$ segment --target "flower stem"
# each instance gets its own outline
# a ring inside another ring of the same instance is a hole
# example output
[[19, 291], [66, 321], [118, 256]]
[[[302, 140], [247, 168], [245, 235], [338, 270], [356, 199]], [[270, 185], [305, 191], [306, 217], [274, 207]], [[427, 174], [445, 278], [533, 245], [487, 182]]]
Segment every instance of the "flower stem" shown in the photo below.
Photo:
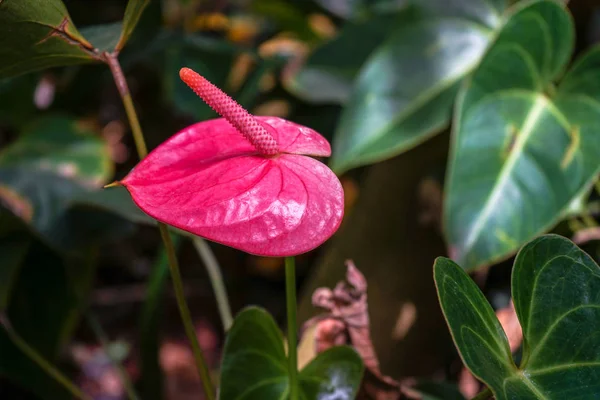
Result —
[[85, 393], [49, 362], [33, 348], [22, 338], [18, 334], [4, 315], [0, 315], [0, 325], [3, 326], [8, 336], [14, 345], [43, 370], [47, 374], [68, 391], [76, 398], [83, 400], [93, 400], [92, 397]]
[[126, 113], [129, 121], [138, 155], [140, 159], [146, 157], [148, 153], [147, 148], [141, 127], [139, 121], [124, 74], [122, 70], [116, 55], [109, 54], [105, 54], [106, 59], [123, 102]]
[[166, 225], [159, 222], [159, 229], [165, 245], [171, 273], [175, 293], [177, 302], [183, 322], [186, 333], [191, 343], [192, 349], [196, 363], [196, 366], [200, 375], [207, 400], [214, 400], [215, 396], [208, 368], [202, 350], [199, 345], [197, 337], [188, 306], [185, 299], [183, 285], [173, 244]]
[[[170, 271], [172, 279], [178, 307], [183, 321], [184, 327], [192, 348], [197, 369], [201, 378], [207, 400], [215, 400], [215, 394], [204, 356], [200, 347], [188, 306], [185, 299], [182, 280], [172, 240], [169, 235], [167, 226], [159, 221], [158, 226], [164, 243], [168, 258]], [[130, 92], [122, 70], [116, 55], [105, 53], [105, 57], [109, 66], [125, 108], [131, 127], [136, 146], [140, 159], [145, 157], [148, 153], [146, 144], [132, 100]]]
[[233, 322], [233, 319], [226, 289], [220, 267], [217, 260], [206, 241], [199, 237], [194, 237], [193, 242], [194, 246], [204, 263], [206, 267], [214, 292], [224, 331], [228, 331]]
[[286, 290], [287, 315], [288, 349], [290, 400], [299, 400], [299, 393], [297, 363], [297, 315], [296, 292], [295, 269], [295, 257], [285, 257], [285, 264]]
[[485, 400], [489, 399], [492, 395], [492, 393], [490, 389], [486, 387], [484, 390], [479, 393], [474, 397], [470, 400]]

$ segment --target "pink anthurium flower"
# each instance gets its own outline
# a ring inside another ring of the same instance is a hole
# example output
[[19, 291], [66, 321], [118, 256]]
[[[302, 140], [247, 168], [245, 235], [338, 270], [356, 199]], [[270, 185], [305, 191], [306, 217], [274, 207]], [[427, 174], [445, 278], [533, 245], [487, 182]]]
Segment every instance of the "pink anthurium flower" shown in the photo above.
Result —
[[256, 255], [273, 256], [292, 256], [312, 250], [324, 242], [339, 228], [343, 215], [344, 198], [342, 187], [337, 177], [328, 167], [310, 156], [329, 156], [331, 152], [329, 142], [314, 130], [277, 117], [255, 117], [215, 86], [198, 74], [186, 67], [180, 71], [180, 78], [210, 106], [223, 117], [194, 124], [180, 131], [158, 147], [139, 163], [120, 183], [127, 188], [136, 204], [147, 214], [160, 221], [197, 235]]

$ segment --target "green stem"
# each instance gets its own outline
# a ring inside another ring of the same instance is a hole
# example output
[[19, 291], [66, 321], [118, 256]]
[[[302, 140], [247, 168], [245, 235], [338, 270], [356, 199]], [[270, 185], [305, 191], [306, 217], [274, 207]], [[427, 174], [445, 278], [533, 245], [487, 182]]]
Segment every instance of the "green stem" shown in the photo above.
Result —
[[296, 292], [295, 269], [295, 257], [285, 257], [285, 264], [286, 290], [287, 316], [288, 348], [290, 400], [299, 400], [299, 393], [297, 363], [297, 313]]
[[173, 244], [166, 225], [162, 223], [158, 223], [161, 235], [165, 244], [172, 279], [177, 302], [187, 336], [191, 343], [193, 354], [196, 362], [196, 366], [200, 375], [207, 400], [214, 400], [215, 396], [208, 368], [201, 348], [199, 344], [195, 329], [187, 303], [185, 299], [182, 280]]
[[108, 54], [106, 52], [105, 57], [114, 79], [116, 85], [123, 102], [124, 106], [129, 122], [139, 158], [141, 159], [147, 156], [148, 152], [143, 133], [139, 121], [125, 77], [116, 55]]
[[[204, 356], [198, 342], [198, 340], [191, 317], [190, 312], [185, 299], [182, 280], [173, 244], [168, 232], [168, 227], [164, 224], [158, 221], [158, 226], [168, 255], [169, 265], [178, 307], [182, 318], [187, 337], [190, 342], [198, 371], [202, 381], [207, 400], [215, 400], [215, 394]], [[131, 126], [132, 132], [140, 159], [147, 155], [147, 147], [131, 97], [127, 83], [116, 55], [109, 54], [105, 54], [106, 59], [109, 66], [123, 102]]]
[[217, 304], [224, 330], [228, 331], [232, 324], [233, 320], [231, 309], [226, 289], [220, 267], [217, 260], [206, 241], [199, 237], [193, 237], [193, 244], [205, 265], [214, 291]]
[[133, 385], [127, 373], [119, 361], [112, 357], [108, 348], [109, 346], [109, 341], [99, 322], [95, 317], [95, 316], [88, 312], [86, 316], [89, 324], [101, 345], [103, 350], [113, 366], [116, 370], [120, 380], [130, 400], [139, 400], [140, 398], [136, 393]]
[[486, 387], [484, 390], [479, 393], [474, 397], [470, 400], [485, 400], [489, 399], [492, 395], [492, 393], [490, 389]]
[[93, 400], [92, 397], [86, 394], [55, 367], [49, 362], [33, 348], [22, 338], [18, 334], [12, 327], [10, 323], [4, 315], [0, 315], [0, 323], [4, 328], [8, 336], [15, 346], [20, 350], [30, 359], [36, 364], [47, 374], [68, 391], [75, 397], [82, 400]]

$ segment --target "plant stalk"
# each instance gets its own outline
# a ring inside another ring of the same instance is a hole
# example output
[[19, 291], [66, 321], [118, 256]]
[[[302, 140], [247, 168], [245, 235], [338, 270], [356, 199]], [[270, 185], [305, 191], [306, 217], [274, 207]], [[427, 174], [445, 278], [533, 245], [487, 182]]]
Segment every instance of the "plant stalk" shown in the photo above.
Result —
[[[181, 275], [172, 240], [169, 235], [167, 226], [159, 221], [158, 226], [164, 243], [168, 258], [170, 271], [172, 279], [178, 307], [180, 312], [184, 327], [192, 348], [197, 369], [203, 385], [207, 400], [215, 400], [215, 392], [210, 377], [208, 367], [198, 341], [194, 326], [184, 293]], [[144, 158], [148, 154], [146, 144], [132, 100], [130, 92], [122, 70], [116, 55], [105, 53], [105, 56], [120, 94], [131, 126], [133, 136], [140, 159]]]
[[61, 385], [76, 398], [83, 400], [93, 400], [92, 397], [85, 393], [66, 376], [55, 367], [33, 348], [22, 338], [18, 334], [4, 315], [0, 315], [0, 325], [3, 326], [12, 343], [54, 380]]
[[206, 267], [214, 292], [224, 331], [227, 332], [231, 326], [233, 322], [232, 312], [223, 278], [220, 267], [217, 260], [206, 241], [199, 237], [194, 237], [193, 242], [194, 246], [204, 263]]
[[123, 102], [124, 106], [129, 122], [139, 158], [141, 159], [147, 156], [148, 153], [147, 148], [141, 127], [139, 121], [124, 74], [118, 60], [117, 56], [105, 53], [105, 57], [112, 74], [118, 90]]
[[204, 389], [207, 400], [215, 400], [215, 394], [211, 380], [210, 374], [201, 348], [199, 345], [195, 329], [187, 303], [185, 299], [183, 284], [173, 244], [166, 225], [159, 222], [159, 229], [165, 245], [171, 273], [176, 299], [183, 322], [186, 333], [191, 343], [193, 353], [196, 364]]
[[487, 386], [484, 390], [479, 393], [474, 397], [470, 400], [485, 400], [489, 399], [492, 395], [492, 393], [491, 391]]
[[290, 396], [290, 400], [299, 400], [298, 370], [297, 369], [297, 312], [296, 291], [295, 268], [295, 257], [285, 257], [286, 298], [287, 308], [287, 315], [288, 351]]

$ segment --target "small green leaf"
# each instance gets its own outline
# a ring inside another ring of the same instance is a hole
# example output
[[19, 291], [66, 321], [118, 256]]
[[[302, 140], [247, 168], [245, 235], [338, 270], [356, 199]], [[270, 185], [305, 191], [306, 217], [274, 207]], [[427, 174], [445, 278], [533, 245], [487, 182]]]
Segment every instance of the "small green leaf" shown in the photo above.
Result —
[[488, 27], [473, 22], [465, 18], [436, 18], [420, 20], [399, 28], [370, 58], [361, 71], [351, 98], [344, 111], [334, 137], [332, 167], [338, 173], [351, 168], [383, 160], [414, 147], [439, 131], [449, 123], [452, 105], [460, 83], [479, 61], [488, 44], [492, 33]]
[[452, 257], [467, 270], [490, 264], [510, 256], [525, 242], [554, 226], [567, 211], [574, 200], [589, 188], [599, 171], [600, 143], [597, 139], [600, 115], [600, 85], [593, 80], [598, 76], [599, 47], [579, 60], [555, 90], [553, 83], [562, 73], [573, 49], [573, 25], [571, 17], [563, 6], [553, 1], [544, 0], [519, 5], [511, 15], [470, 81], [463, 89], [458, 106], [444, 207], [446, 235]]
[[[272, 317], [262, 309], [252, 307], [244, 310], [237, 316], [228, 334], [225, 345], [223, 357], [219, 398], [223, 400], [246, 399], [287, 399], [289, 391], [288, 382], [288, 364], [283, 344], [283, 337]], [[347, 347], [336, 347], [320, 354], [299, 373], [300, 388], [300, 398], [305, 399], [329, 398], [335, 393], [337, 400], [354, 399], [361, 380], [363, 368], [361, 359], [355, 351]]]
[[434, 267], [436, 284], [441, 305], [456, 345], [465, 363], [472, 373], [489, 386], [498, 400], [519, 399], [538, 399], [545, 400], [575, 398], [588, 399], [595, 398], [600, 391], [600, 329], [600, 268], [592, 259], [568, 239], [555, 235], [545, 235], [534, 240], [522, 248], [515, 261], [512, 279], [512, 292], [516, 310], [524, 335], [524, 349], [521, 365], [517, 368], [514, 364], [505, 335], [491, 307], [477, 286], [457, 264], [445, 258], [437, 259]]
[[56, 66], [69, 65], [89, 62], [99, 59], [93, 52], [93, 47], [75, 28], [65, 7], [61, 0], [2, 0], [0, 4], [0, 78]]
[[354, 81], [365, 61], [377, 46], [384, 41], [394, 29], [407, 23], [416, 17], [411, 7], [401, 12], [389, 15], [379, 15], [361, 22], [347, 22], [337, 36], [315, 49], [298, 72], [284, 77], [284, 83], [287, 89], [305, 100], [318, 103], [337, 102], [343, 103], [349, 99]]
[[113, 166], [110, 157], [108, 144], [93, 131], [79, 124], [75, 120], [61, 116], [48, 116], [36, 119], [34, 123], [28, 125], [21, 134], [18, 140], [0, 151], [0, 167], [22, 167], [50, 171], [62, 176], [75, 180], [89, 187], [97, 187], [105, 183], [113, 173]]
[[123, 24], [122, 22], [116, 22], [114, 23], [88, 26], [81, 28], [81, 34], [97, 49], [102, 52], [113, 52], [119, 41], [120, 40]]
[[116, 46], [115, 45], [115, 50], [120, 51], [125, 45], [127, 41], [133, 32], [136, 26], [145, 7], [149, 4], [150, 0], [129, 0], [125, 12], [124, 19], [122, 25], [122, 32], [119, 40]]

